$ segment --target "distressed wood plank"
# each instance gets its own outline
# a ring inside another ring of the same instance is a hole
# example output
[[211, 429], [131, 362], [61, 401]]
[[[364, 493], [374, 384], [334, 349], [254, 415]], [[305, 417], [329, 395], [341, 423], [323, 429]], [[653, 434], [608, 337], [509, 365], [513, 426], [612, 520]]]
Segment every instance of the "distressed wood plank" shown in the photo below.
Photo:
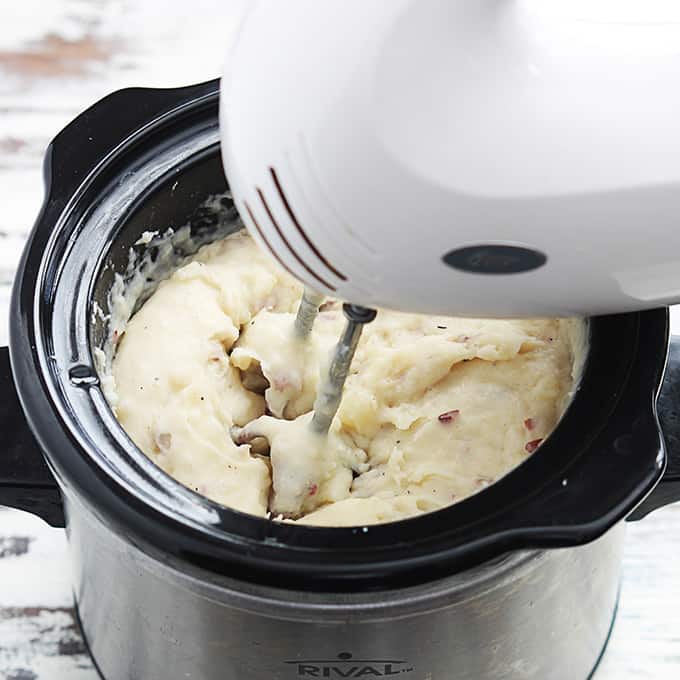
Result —
[[2, 509], [0, 513], [0, 677], [4, 680], [96, 680], [98, 676], [94, 670], [77, 627], [72, 602], [69, 565], [64, 532], [50, 527], [36, 517], [19, 511]]

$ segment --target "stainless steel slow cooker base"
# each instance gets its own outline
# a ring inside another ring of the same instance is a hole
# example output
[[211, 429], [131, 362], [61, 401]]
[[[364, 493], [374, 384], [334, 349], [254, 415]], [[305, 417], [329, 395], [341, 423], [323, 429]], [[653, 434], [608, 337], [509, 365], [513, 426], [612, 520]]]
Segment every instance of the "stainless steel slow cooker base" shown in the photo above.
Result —
[[247, 584], [195, 569], [175, 568], [166, 555], [153, 555], [127, 542], [68, 497], [69, 543], [73, 560], [75, 590], [83, 631], [98, 667], [106, 680], [181, 680], [292, 680], [296, 678], [384, 677], [397, 676], [410, 680], [585, 680], [595, 666], [608, 637], [617, 602], [624, 529], [621, 523], [595, 542], [581, 547], [516, 553], [428, 585], [376, 593], [337, 594], [300, 592]]

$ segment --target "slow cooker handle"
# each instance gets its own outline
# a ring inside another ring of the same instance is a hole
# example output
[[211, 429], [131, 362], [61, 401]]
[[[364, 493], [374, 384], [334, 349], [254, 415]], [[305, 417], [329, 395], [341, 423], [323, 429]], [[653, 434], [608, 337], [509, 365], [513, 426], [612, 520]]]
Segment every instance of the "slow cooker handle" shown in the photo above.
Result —
[[[219, 80], [212, 80], [192, 86], [168, 89], [130, 88], [114, 92], [96, 103], [77, 117], [53, 139], [46, 152], [44, 164], [46, 195], [43, 206], [42, 219], [48, 220], [50, 214], [58, 215], [67, 201], [97, 165], [105, 161], [111, 152], [121, 144], [136, 141], [135, 134], [166, 114], [203, 98], [213, 100], [219, 90]], [[56, 527], [64, 527], [64, 516], [60, 491], [24, 417], [15, 389], [10, 366], [8, 347], [0, 347], [0, 504], [32, 512]]]
[[0, 347], [0, 504], [30, 512], [42, 518], [49, 524], [56, 527], [65, 527], [61, 495], [55, 479], [47, 465], [26, 421], [15, 389], [10, 366], [9, 351], [7, 347]]
[[[201, 97], [214, 97], [219, 90], [219, 80], [215, 79], [190, 86], [175, 88], [128, 88], [116, 91], [103, 98], [79, 115], [53, 139], [47, 150], [44, 163], [45, 182], [51, 200], [60, 203], [73, 194], [90, 172], [117, 147], [159, 118], [190, 103], [194, 106]], [[44, 208], [48, 208], [50, 201], [46, 200]]]
[[638, 520], [643, 518], [654, 510], [680, 500], [680, 336], [675, 335], [671, 339], [665, 376], [657, 402], [657, 414], [665, 441], [667, 458], [667, 466], [661, 481], [649, 495], [635, 510], [627, 519], [632, 520]]

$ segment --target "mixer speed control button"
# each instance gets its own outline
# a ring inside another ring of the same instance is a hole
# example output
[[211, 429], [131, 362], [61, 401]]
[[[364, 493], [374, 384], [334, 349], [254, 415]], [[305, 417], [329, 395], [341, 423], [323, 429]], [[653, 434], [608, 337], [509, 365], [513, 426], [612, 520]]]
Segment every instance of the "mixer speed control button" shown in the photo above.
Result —
[[466, 272], [482, 274], [512, 274], [526, 272], [537, 269], [545, 264], [548, 256], [539, 251], [523, 247], [509, 245], [481, 244], [452, 250], [443, 256], [443, 260], [448, 266]]

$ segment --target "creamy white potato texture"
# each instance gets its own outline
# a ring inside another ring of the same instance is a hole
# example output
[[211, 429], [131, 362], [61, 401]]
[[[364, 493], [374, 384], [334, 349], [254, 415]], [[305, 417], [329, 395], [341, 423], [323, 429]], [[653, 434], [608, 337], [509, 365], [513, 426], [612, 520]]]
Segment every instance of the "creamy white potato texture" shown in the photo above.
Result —
[[[141, 450], [173, 477], [197, 492], [240, 511], [318, 525], [363, 525], [396, 520], [448, 506], [490, 485], [531, 455], [556, 426], [573, 390], [584, 351], [585, 331], [581, 320], [487, 320], [438, 317], [380, 311], [376, 320], [365, 328], [346, 386], [341, 406], [327, 438], [312, 434], [309, 425], [315, 393], [345, 321], [339, 302], [328, 300], [322, 307], [310, 338], [305, 342], [294, 337], [293, 319], [302, 293], [301, 285], [263, 254], [246, 234], [240, 233], [203, 248], [194, 260], [163, 283], [130, 321], [118, 344], [113, 364], [117, 418]], [[249, 444], [236, 444], [232, 437], [234, 425], [260, 437]]]

